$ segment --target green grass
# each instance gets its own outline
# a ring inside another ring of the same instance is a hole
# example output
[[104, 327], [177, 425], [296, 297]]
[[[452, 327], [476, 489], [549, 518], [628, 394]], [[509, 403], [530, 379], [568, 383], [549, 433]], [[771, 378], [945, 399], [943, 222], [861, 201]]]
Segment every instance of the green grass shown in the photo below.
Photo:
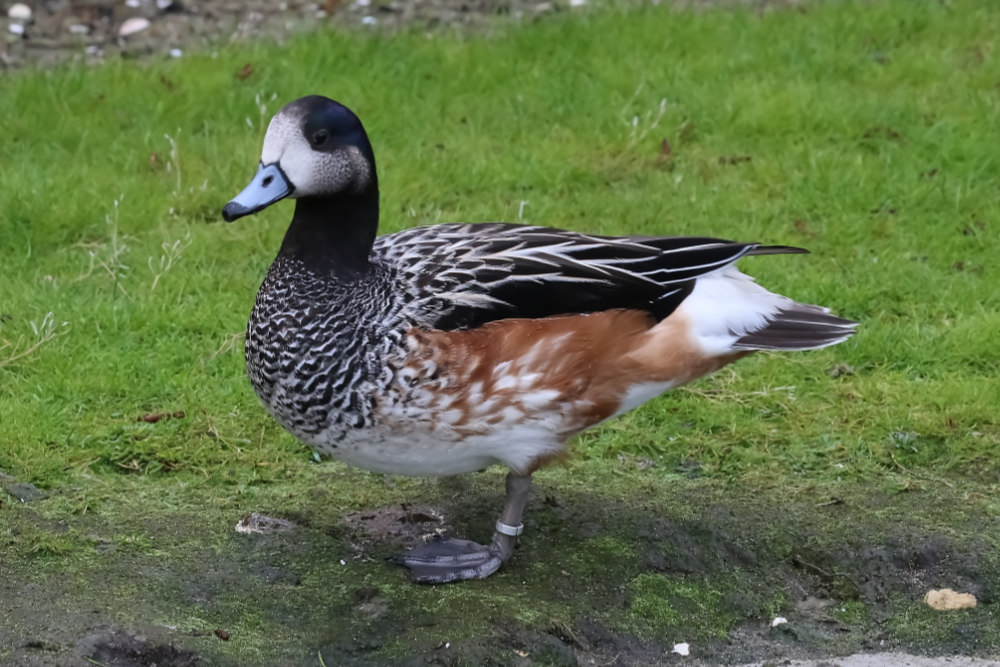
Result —
[[[941, 480], [980, 495], [995, 491], [1000, 457], [1000, 303], [998, 161], [1000, 138], [1000, 13], [991, 1], [895, 2], [814, 4], [801, 10], [680, 12], [657, 8], [575, 14], [471, 37], [415, 31], [389, 36], [319, 32], [280, 46], [263, 42], [161, 60], [19, 72], [0, 78], [0, 194], [0, 469], [51, 492], [40, 511], [50, 520], [129, 509], [123, 474], [145, 478], [142, 512], [169, 514], [176, 496], [191, 493], [215, 512], [246, 507], [245, 494], [264, 487], [309, 494], [313, 457], [265, 415], [244, 377], [241, 335], [257, 287], [281, 240], [291, 203], [227, 226], [218, 212], [252, 175], [267, 119], [286, 101], [311, 92], [333, 96], [358, 111], [374, 143], [382, 188], [383, 232], [439, 221], [520, 220], [605, 234], [694, 234], [807, 246], [812, 256], [748, 259], [742, 266], [767, 287], [862, 322], [856, 338], [821, 352], [755, 356], [580, 438], [573, 471], [608, 489], [633, 458], [657, 463], [642, 474], [663, 481], [692, 466], [712, 481], [786, 492], [858, 481], [901, 491]], [[715, 617], [721, 588], [698, 601], [682, 581], [635, 580], [631, 591], [673, 590], [676, 600], [638, 598], [632, 612], [646, 625], [689, 608]], [[24, 558], [55, 559], [77, 548], [96, 558], [85, 534], [21, 536]], [[374, 476], [339, 492], [332, 513], [395, 499]], [[118, 550], [150, 551], [144, 531], [121, 534]], [[244, 81], [234, 75], [249, 61], [255, 72]], [[144, 415], [182, 413], [151, 424]]]
[[[265, 417], [243, 378], [239, 337], [256, 288], [283, 232], [290, 204], [231, 226], [219, 222], [219, 208], [251, 175], [265, 122], [282, 102], [311, 91], [334, 95], [360, 112], [376, 145], [384, 192], [383, 232], [434, 221], [518, 219], [539, 223], [603, 233], [706, 234], [809, 246], [812, 257], [754, 259], [743, 264], [766, 285], [802, 300], [823, 303], [863, 324], [857, 339], [829, 351], [800, 355], [759, 356], [588, 436], [582, 448], [591, 457], [630, 452], [699, 461], [722, 475], [781, 476], [793, 472], [870, 477], [895, 464], [994, 478], [1000, 438], [995, 409], [1000, 397], [995, 331], [1000, 323], [996, 182], [1000, 68], [989, 53], [1000, 16], [984, 3], [889, 3], [866, 7], [824, 4], [801, 12], [689, 14], [653, 9], [555, 20], [476, 39], [414, 33], [387, 37], [319, 33], [281, 48], [265, 43], [167, 62], [126, 63], [15, 74], [4, 79], [2, 142], [8, 167], [0, 174], [3, 288], [0, 360], [18, 356], [46, 336], [52, 337], [30, 353], [3, 363], [0, 467], [46, 486], [88, 470], [106, 474], [122, 465], [144, 472], [190, 471], [211, 476], [222, 467], [296, 462], [306, 455]], [[143, 413], [185, 411], [185, 419], [137, 424]], [[855, 373], [831, 379], [826, 371], [846, 363]], [[247, 61], [256, 72], [244, 82], [233, 75]], [[733, 155], [752, 160], [723, 165]]]

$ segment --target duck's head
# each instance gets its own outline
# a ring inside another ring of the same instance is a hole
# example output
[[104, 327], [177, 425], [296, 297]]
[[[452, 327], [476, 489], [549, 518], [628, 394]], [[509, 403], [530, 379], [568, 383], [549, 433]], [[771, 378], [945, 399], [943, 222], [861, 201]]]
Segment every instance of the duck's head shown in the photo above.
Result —
[[350, 109], [331, 99], [315, 95], [298, 99], [286, 105], [271, 120], [264, 139], [260, 165], [250, 184], [223, 208], [222, 215], [227, 222], [255, 213], [284, 198], [322, 198], [377, 191], [374, 158], [369, 140], [359, 119]]

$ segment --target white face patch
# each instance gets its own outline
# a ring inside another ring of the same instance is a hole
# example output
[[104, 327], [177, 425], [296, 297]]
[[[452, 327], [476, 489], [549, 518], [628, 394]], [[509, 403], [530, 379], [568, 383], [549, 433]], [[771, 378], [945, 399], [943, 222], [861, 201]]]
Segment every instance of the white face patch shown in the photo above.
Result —
[[360, 192], [371, 179], [371, 166], [357, 147], [349, 146], [330, 152], [315, 151], [302, 133], [300, 119], [283, 111], [272, 118], [264, 139], [261, 156], [262, 165], [278, 164], [293, 188], [292, 198], [329, 195], [348, 189]]

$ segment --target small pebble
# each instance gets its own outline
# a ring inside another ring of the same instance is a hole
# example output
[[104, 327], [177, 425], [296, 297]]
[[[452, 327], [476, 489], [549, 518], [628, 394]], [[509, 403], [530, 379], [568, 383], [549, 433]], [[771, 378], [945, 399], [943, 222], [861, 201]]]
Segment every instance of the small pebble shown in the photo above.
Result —
[[178, 48], [173, 48], [168, 51], [171, 58], [180, 58], [183, 54], [182, 50]]
[[361, 22], [364, 25], [374, 25], [377, 23], [377, 19], [373, 16], [369, 15], [365, 15], [367, 16], [362, 17]]
[[688, 643], [678, 643], [673, 646], [672, 652], [682, 656], [687, 656], [690, 652], [690, 648]]
[[774, 619], [771, 623], [771, 628], [776, 627], [780, 625], [788, 623], [787, 619], [779, 616]]
[[570, 3], [569, 3], [571, 7], [578, 7], [582, 6], [586, 4], [587, 0], [570, 0]]
[[140, 0], [125, 0], [126, 7], [127, 6], [131, 8], [137, 8], [141, 6], [141, 4]]
[[9, 7], [7, 14], [10, 19], [15, 21], [24, 22], [30, 21], [32, 14], [32, 10], [28, 5], [21, 3], [15, 3]]
[[23, 35], [25, 32], [25, 28], [23, 24], [17, 23], [10, 23], [8, 27], [9, 32], [16, 35]]
[[141, 17], [133, 17], [125, 20], [119, 28], [118, 35], [123, 37], [135, 34], [145, 30], [149, 28], [151, 24], [149, 20]]

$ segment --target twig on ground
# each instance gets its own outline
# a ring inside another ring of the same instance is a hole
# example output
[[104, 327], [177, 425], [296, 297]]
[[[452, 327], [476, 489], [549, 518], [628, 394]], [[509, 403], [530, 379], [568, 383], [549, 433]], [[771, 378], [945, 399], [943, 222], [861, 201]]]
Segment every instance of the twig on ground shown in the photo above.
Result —
[[894, 464], [903, 472], [918, 479], [922, 479], [924, 480], [942, 484], [950, 488], [954, 488], [954, 485], [946, 480], [919, 474], [912, 471], [902, 465], [896, 458], [893, 452], [890, 451], [890, 456]]
[[851, 583], [859, 593], [864, 594], [862, 587], [849, 575], [839, 572], [829, 572], [819, 566], [809, 562], [797, 555], [793, 556], [793, 562], [810, 569], [828, 579], [832, 579], [836, 577], [842, 577]]

